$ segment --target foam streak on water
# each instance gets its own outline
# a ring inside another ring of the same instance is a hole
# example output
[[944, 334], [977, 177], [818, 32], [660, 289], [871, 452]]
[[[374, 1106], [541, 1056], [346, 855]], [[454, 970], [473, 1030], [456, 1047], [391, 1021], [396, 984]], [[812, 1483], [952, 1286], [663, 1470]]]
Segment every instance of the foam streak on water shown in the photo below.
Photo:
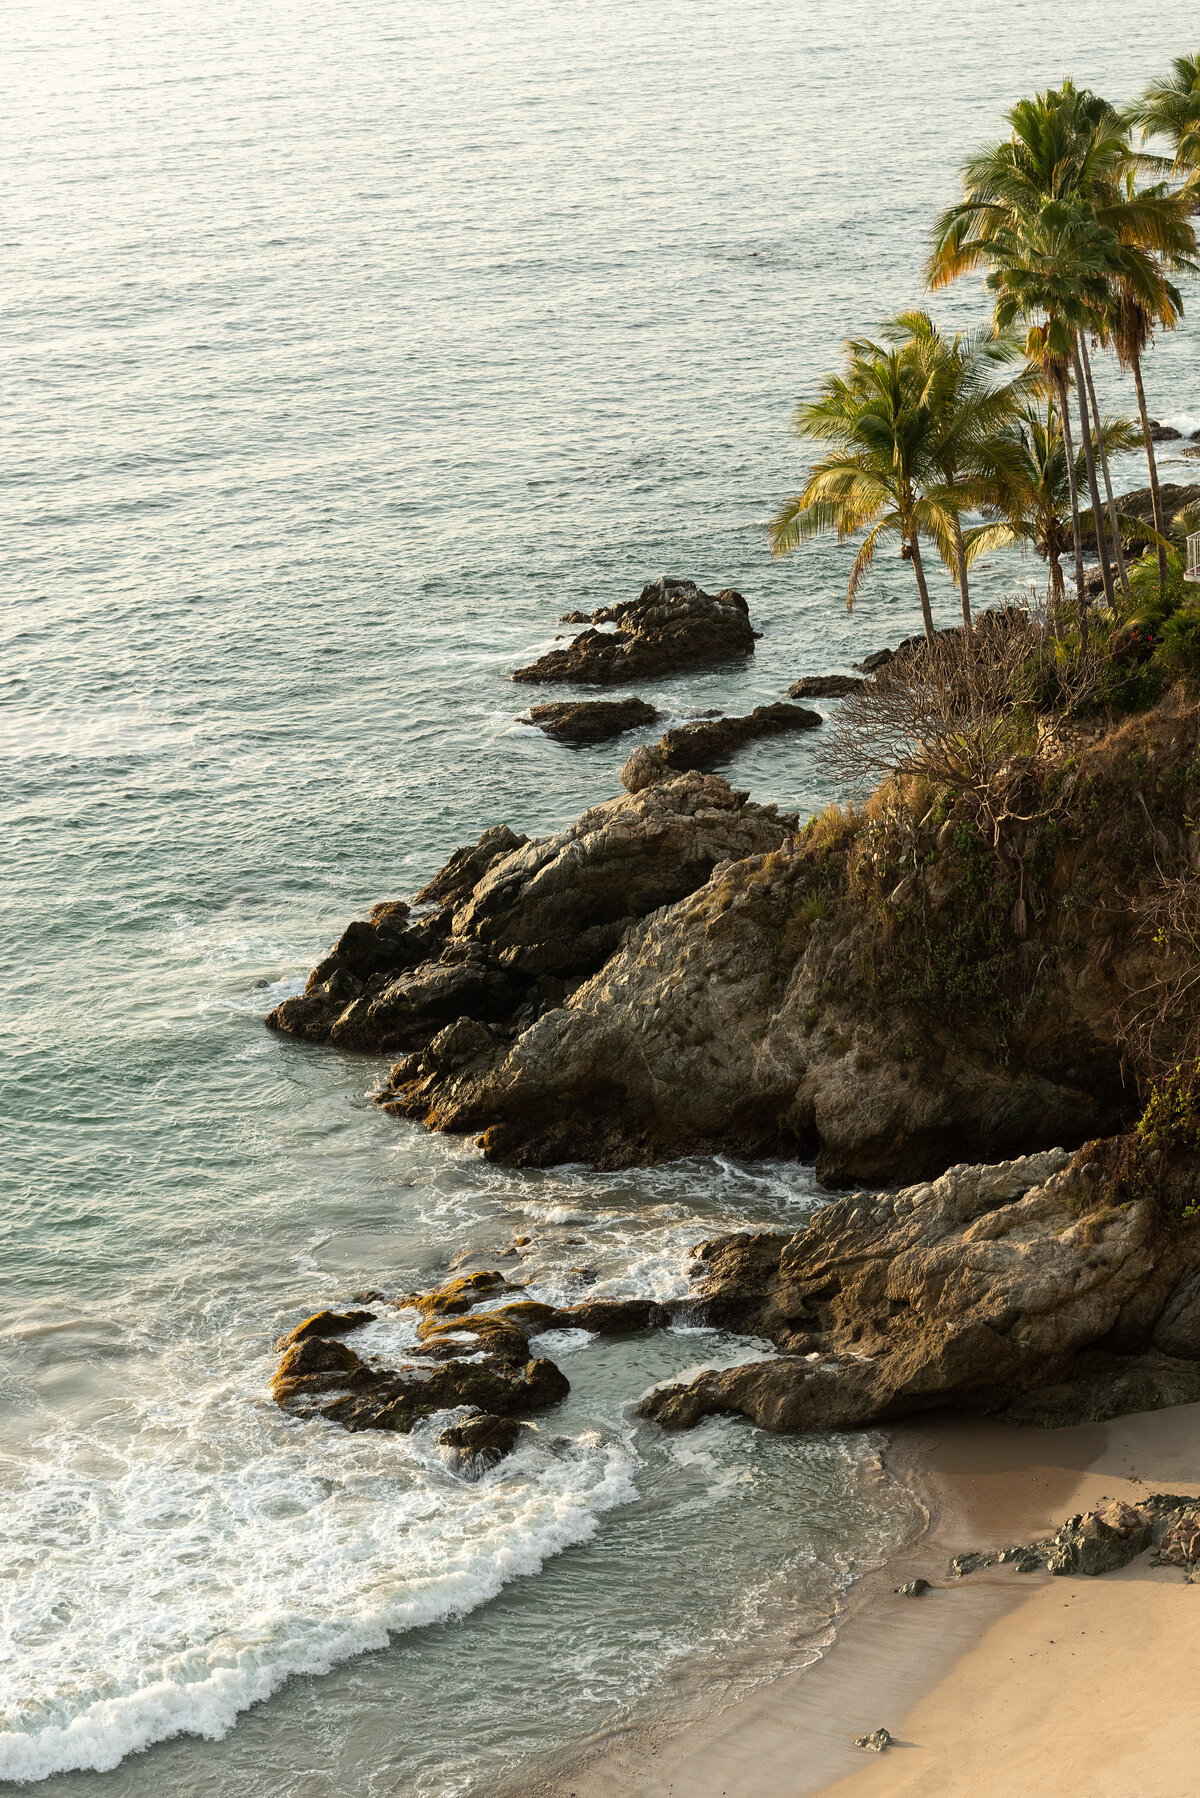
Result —
[[[927, 219], [1015, 95], [1068, 73], [1125, 100], [1194, 38], [1193, 9], [1175, 0], [1134, 16], [1115, 0], [904, 5], [898, 0], [509, 0], [261, 0], [12, 0], [5, 11], [0, 139], [6, 447], [0, 517], [0, 1259], [6, 1282], [0, 1321], [0, 1779], [40, 1779], [46, 1798], [384, 1798], [479, 1798], [547, 1752], [702, 1690], [708, 1700], [816, 1651], [847, 1577], [905, 1527], [867, 1439], [774, 1439], [724, 1419], [675, 1439], [638, 1422], [635, 1401], [657, 1379], [762, 1348], [682, 1329], [628, 1342], [558, 1341], [573, 1396], [481, 1483], [460, 1480], [426, 1426], [409, 1438], [362, 1438], [281, 1417], [268, 1400], [272, 1338], [318, 1306], [438, 1280], [464, 1244], [551, 1296], [686, 1293], [688, 1247], [720, 1228], [797, 1225], [816, 1198], [808, 1170], [711, 1160], [604, 1177], [581, 1169], [512, 1173], [371, 1107], [381, 1065], [270, 1037], [261, 1024], [355, 913], [412, 890], [487, 824], [545, 834], [611, 795], [632, 741], [570, 749], [517, 723], [531, 696], [505, 677], [554, 638], [559, 613], [620, 600], [663, 571], [743, 590], [763, 636], [748, 667], [697, 671], [642, 690], [666, 715], [751, 708], [914, 628], [911, 570], [884, 557], [851, 618], [843, 609], [848, 552], [828, 543], [772, 564], [763, 524], [803, 470], [787, 421], [847, 334], [916, 299]], [[808, 735], [753, 744], [736, 761], [736, 784], [803, 813], [827, 800]], [[1147, 360], [1151, 410], [1184, 430], [1200, 423], [1196, 336], [1180, 333]], [[995, 557], [974, 572], [981, 604], [1042, 571]], [[985, 305], [978, 285], [933, 297], [938, 318], [973, 323]], [[1132, 391], [1098, 358], [1105, 402], [1132, 411]], [[1195, 477], [1180, 444], [1161, 446], [1164, 481]], [[394, 1318], [369, 1335], [382, 1355], [403, 1343]], [[958, 598], [935, 569], [938, 615], [953, 620]], [[1123, 488], [1146, 479], [1135, 455], [1115, 470]]]

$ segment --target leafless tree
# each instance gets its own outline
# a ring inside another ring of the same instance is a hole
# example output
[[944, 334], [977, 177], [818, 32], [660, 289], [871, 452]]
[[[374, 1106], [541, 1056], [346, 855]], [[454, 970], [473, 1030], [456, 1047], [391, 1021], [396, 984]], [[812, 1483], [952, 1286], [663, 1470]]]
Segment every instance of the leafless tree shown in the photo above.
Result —
[[1047, 778], [1056, 753], [1038, 711], [1051, 703], [1055, 715], [1071, 715], [1095, 689], [1098, 672], [1094, 658], [1056, 643], [1042, 614], [1011, 608], [982, 615], [973, 632], [947, 631], [903, 651], [843, 704], [818, 754], [825, 769], [859, 793], [895, 776], [919, 776], [932, 787], [969, 800], [976, 816], [987, 823], [996, 849], [1012, 829], [1048, 817], [1060, 799]]

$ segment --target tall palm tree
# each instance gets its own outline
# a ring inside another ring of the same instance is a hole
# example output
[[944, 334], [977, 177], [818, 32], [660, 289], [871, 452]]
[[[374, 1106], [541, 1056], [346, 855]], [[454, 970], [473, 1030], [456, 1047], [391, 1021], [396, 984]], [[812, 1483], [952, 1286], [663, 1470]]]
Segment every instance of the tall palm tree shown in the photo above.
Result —
[[[1022, 279], [1009, 285], [1023, 288], [1025, 302], [1009, 314], [1029, 320], [1038, 303], [1033, 300], [1034, 271], [1051, 280], [1071, 273], [1071, 260], [1085, 249], [1089, 280], [1085, 287], [1093, 306], [1105, 298], [1098, 259], [1115, 262], [1116, 243], [1104, 222], [1086, 206], [1084, 195], [1107, 192], [1128, 164], [1129, 152], [1122, 121], [1108, 103], [1069, 83], [1019, 103], [1007, 114], [1012, 136], [967, 161], [963, 177], [964, 199], [938, 219], [926, 276], [932, 286], [940, 286], [984, 262], [996, 272], [1004, 255], [1025, 265]], [[1065, 395], [1068, 368], [1074, 375], [1105, 593], [1112, 604], [1113, 589], [1095, 475], [1086, 389], [1075, 341], [1087, 308], [1072, 302], [1065, 337], [1057, 328], [1052, 335], [1060, 341], [1054, 356], [1045, 361], [1050, 335], [1042, 331], [1039, 341], [1044, 366], [1060, 391], [1064, 430], [1070, 431]], [[1044, 308], [1047, 326], [1066, 317], [1061, 294]], [[1082, 579], [1082, 551], [1076, 555], [1077, 585]], [[1063, 263], [1056, 271], [1051, 265], [1056, 253]], [[1081, 631], [1087, 629], [1081, 601]]]
[[[1189, 220], [1190, 203], [1185, 192], [1170, 190], [1164, 183], [1135, 191], [1133, 170], [1129, 171], [1108, 212], [1121, 245], [1118, 271], [1112, 285], [1109, 304], [1099, 323], [1101, 338], [1112, 346], [1123, 369], [1133, 374], [1145, 445], [1155, 528], [1161, 537], [1167, 533], [1144, 385], [1141, 360], [1157, 328], [1175, 329], [1183, 316], [1181, 293], [1170, 277], [1175, 272], [1197, 273], [1195, 231]], [[1166, 553], [1160, 544], [1158, 554], [1160, 589], [1165, 595], [1167, 576]]]
[[1164, 138], [1171, 144], [1173, 155], [1172, 172], [1192, 181], [1200, 174], [1200, 57], [1199, 53], [1174, 58], [1170, 76], [1151, 84], [1129, 113], [1130, 123], [1141, 127], [1142, 143], [1157, 136]]
[[962, 525], [963, 511], [977, 510], [993, 492], [1003, 473], [1001, 464], [1012, 448], [1011, 428], [1028, 384], [1027, 374], [1003, 382], [996, 379], [999, 368], [1015, 360], [1020, 352], [1013, 339], [996, 337], [978, 329], [946, 337], [923, 310], [909, 310], [883, 325], [883, 337], [907, 346], [925, 377], [927, 398], [937, 416], [937, 440], [930, 454], [942, 480], [930, 516], [940, 554], [958, 584], [965, 629], [972, 629], [968, 562]]
[[[993, 145], [966, 163], [963, 202], [944, 213], [937, 223], [926, 277], [939, 286], [981, 263], [994, 263], [997, 235], [1031, 227], [1036, 211], [1049, 200], [1060, 200], [1091, 219], [1098, 231], [1111, 233], [1118, 249], [1109, 274], [1109, 289], [1137, 307], [1124, 309], [1123, 326], [1114, 336], [1114, 348], [1140, 381], [1140, 353], [1149, 337], [1138, 338], [1137, 324], [1176, 322], [1171, 310], [1172, 289], [1164, 269], [1194, 268], [1195, 235], [1188, 221], [1189, 200], [1161, 184], [1137, 189], [1134, 176], [1142, 161], [1128, 146], [1128, 124], [1107, 101], [1070, 83], [1019, 104], [1009, 113], [1010, 141]], [[1094, 517], [1100, 519], [1089, 416], [1089, 381], [1083, 320], [1074, 321], [1065, 355], [1074, 376]], [[1113, 595], [1102, 522], [1096, 536], [1107, 598]], [[1103, 305], [1094, 315], [1091, 330], [1106, 336], [1106, 314]], [[1157, 490], [1157, 471], [1146, 429], [1152, 493]], [[1157, 502], [1156, 529], [1162, 530], [1161, 507]], [[1063, 249], [1070, 252], [1070, 237], [1064, 233]], [[1145, 419], [1144, 395], [1138, 400]]]
[[822, 531], [835, 530], [840, 543], [866, 531], [852, 565], [847, 591], [848, 611], [881, 543], [886, 537], [898, 538], [902, 557], [912, 562], [926, 637], [933, 641], [934, 623], [920, 541], [948, 536], [948, 513], [936, 456], [941, 422], [936, 398], [911, 344], [892, 348], [864, 339], [848, 341], [845, 372], [827, 377], [816, 399], [797, 408], [796, 434], [831, 446], [813, 468], [803, 489], [784, 504], [768, 527], [772, 553], [780, 557]]
[[[985, 283], [995, 297], [994, 316], [997, 332], [1005, 332], [1019, 321], [1027, 326], [1026, 355], [1041, 370], [1057, 398], [1066, 451], [1073, 534], [1079, 628], [1082, 643], [1086, 646], [1088, 631], [1076, 465], [1068, 397], [1069, 372], [1073, 363], [1078, 370], [1076, 336], [1106, 299], [1117, 246], [1112, 233], [1102, 230], [1076, 200], [1046, 200], [1033, 216], [1014, 214], [1005, 222], [991, 220], [984, 250], [991, 269]], [[1103, 546], [1103, 525], [1096, 488], [1089, 416], [1082, 413], [1085, 457], [1099, 542]], [[1107, 597], [1112, 604], [1111, 576], [1102, 557]]]
[[[971, 566], [982, 555], [1012, 544], [1028, 545], [1049, 564], [1051, 599], [1061, 602], [1065, 593], [1061, 559], [1069, 544], [1064, 518], [1069, 517], [1070, 487], [1067, 456], [1057, 401], [1050, 396], [1044, 409], [1032, 400], [1027, 401], [1011, 429], [1012, 450], [987, 508], [989, 521], [966, 533], [967, 558]], [[1103, 418], [1098, 429], [1115, 453], [1136, 447], [1140, 441], [1140, 431], [1129, 419]], [[1117, 513], [1120, 527], [1136, 531], [1142, 521]], [[1076, 456], [1076, 482], [1084, 476], [1083, 452]]]

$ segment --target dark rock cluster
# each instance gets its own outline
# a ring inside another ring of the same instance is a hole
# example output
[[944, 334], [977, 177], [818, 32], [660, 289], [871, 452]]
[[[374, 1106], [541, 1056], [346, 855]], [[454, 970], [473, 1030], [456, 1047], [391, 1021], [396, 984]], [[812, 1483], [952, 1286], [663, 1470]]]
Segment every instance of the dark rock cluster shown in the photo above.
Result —
[[[320, 1417], [352, 1431], [377, 1430], [407, 1433], [422, 1419], [469, 1406], [470, 1416], [448, 1425], [438, 1437], [439, 1445], [457, 1451], [464, 1469], [482, 1472], [512, 1450], [520, 1440], [523, 1417], [562, 1401], [571, 1388], [555, 1362], [531, 1353], [530, 1338], [546, 1330], [581, 1328], [597, 1334], [617, 1334], [666, 1325], [671, 1313], [652, 1301], [595, 1299], [562, 1309], [524, 1299], [522, 1286], [510, 1286], [501, 1272], [485, 1271], [453, 1279], [430, 1293], [406, 1294], [394, 1303], [397, 1311], [415, 1310], [422, 1315], [415, 1348], [399, 1367], [379, 1367], [365, 1360], [341, 1339], [374, 1319], [374, 1312], [316, 1313], [277, 1342], [281, 1358], [271, 1389], [279, 1407], [302, 1418]], [[475, 1308], [498, 1299], [508, 1300], [495, 1309]]]
[[[637, 599], [592, 612], [565, 615], [563, 623], [586, 623], [593, 627], [579, 634], [567, 648], [550, 650], [535, 662], [514, 672], [513, 681], [538, 683], [559, 681], [608, 685], [664, 675], [685, 668], [752, 655], [756, 638], [743, 596], [729, 588], [714, 595], [706, 593], [693, 581], [664, 577], [645, 586]], [[595, 628], [608, 623], [617, 627], [609, 631]]]
[[639, 697], [613, 701], [585, 700], [557, 702], [531, 707], [529, 721], [558, 742], [591, 743], [609, 740], [631, 729], [647, 727], [658, 722], [663, 715]]

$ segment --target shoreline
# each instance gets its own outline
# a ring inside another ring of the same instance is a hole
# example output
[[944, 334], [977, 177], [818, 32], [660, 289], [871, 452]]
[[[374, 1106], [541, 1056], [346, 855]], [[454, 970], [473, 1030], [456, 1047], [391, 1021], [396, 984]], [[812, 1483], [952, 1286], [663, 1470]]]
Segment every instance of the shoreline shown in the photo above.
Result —
[[[930, 1521], [923, 1534], [850, 1588], [833, 1643], [819, 1659], [702, 1718], [637, 1726], [562, 1760], [551, 1775], [512, 1786], [513, 1798], [758, 1798], [887, 1798], [951, 1793], [969, 1798], [1183, 1798], [1197, 1788], [1192, 1771], [1200, 1701], [1188, 1675], [1200, 1646], [1200, 1600], [1175, 1568], [1151, 1569], [1145, 1553], [1120, 1572], [1089, 1578], [1016, 1573], [1010, 1566], [986, 1569], [957, 1581], [946, 1576], [953, 1554], [1033, 1539], [1104, 1497], [1144, 1497], [1156, 1489], [1200, 1492], [1200, 1404], [1051, 1430], [949, 1415], [894, 1425], [885, 1452], [886, 1466], [924, 1504]], [[882, 1726], [892, 1733], [894, 1745], [878, 1757], [853, 1747], [854, 1739]], [[901, 1597], [893, 1588], [921, 1576], [935, 1588], [921, 1599]]]

